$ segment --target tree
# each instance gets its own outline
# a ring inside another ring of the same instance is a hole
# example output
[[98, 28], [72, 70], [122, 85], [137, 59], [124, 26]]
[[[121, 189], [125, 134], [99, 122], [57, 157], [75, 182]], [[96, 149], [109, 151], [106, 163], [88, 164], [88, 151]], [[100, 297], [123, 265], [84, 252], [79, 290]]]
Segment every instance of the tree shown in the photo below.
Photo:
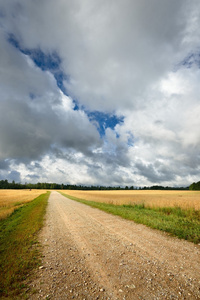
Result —
[[189, 190], [200, 190], [200, 181], [196, 183], [195, 182], [193, 183], [189, 186]]

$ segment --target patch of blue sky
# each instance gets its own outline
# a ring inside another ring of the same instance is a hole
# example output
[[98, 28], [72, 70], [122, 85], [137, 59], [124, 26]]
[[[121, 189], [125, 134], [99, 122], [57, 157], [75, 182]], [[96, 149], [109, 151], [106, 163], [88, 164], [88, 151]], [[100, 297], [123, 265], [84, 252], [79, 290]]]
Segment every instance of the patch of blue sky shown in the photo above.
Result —
[[117, 132], [116, 134], [116, 138], [118, 138], [119, 140], [120, 136]]
[[13, 34], [9, 34], [8, 41], [16, 48], [21, 52], [27, 55], [32, 59], [36, 66], [40, 68], [43, 71], [50, 71], [54, 76], [56, 80], [57, 84], [58, 87], [68, 96], [67, 91], [64, 85], [64, 80], [69, 80], [69, 76], [68, 76], [62, 71], [61, 66], [61, 59], [56, 51], [55, 51], [51, 53], [45, 53], [40, 49], [29, 49], [21, 47], [20, 43], [19, 42]]
[[78, 101], [73, 99], [74, 108], [72, 108], [76, 111], [80, 109], [79, 102]]
[[37, 96], [33, 93], [30, 93], [29, 95], [31, 100], [34, 100], [36, 97]]
[[190, 54], [183, 60], [182, 65], [187, 68], [190, 68], [194, 66], [194, 65], [200, 67], [200, 54], [199, 52], [197, 53], [192, 53]]
[[129, 133], [128, 139], [127, 143], [129, 147], [133, 147], [134, 145], [134, 136], [130, 131]]
[[60, 89], [65, 95], [69, 96], [68, 92], [67, 94], [67, 89], [65, 88], [64, 83], [65, 80], [69, 80], [69, 76], [65, 75], [65, 73], [60, 70], [55, 71], [57, 72], [53, 72], [55, 78], [57, 83], [57, 85]]
[[122, 124], [124, 121], [124, 117], [122, 116], [116, 116], [115, 114], [111, 114], [97, 111], [89, 111], [91, 112], [86, 112], [88, 116], [90, 121], [94, 123], [101, 137], [103, 137], [105, 134], [105, 130], [108, 128], [114, 129], [117, 124]]
[[53, 71], [57, 71], [59, 69], [61, 62], [61, 61], [57, 53], [55, 52], [46, 54], [40, 49], [30, 49], [32, 50], [26, 49], [22, 49], [22, 51], [32, 59], [36, 65], [44, 71], [49, 70], [53, 72]]
[[194, 51], [190, 53], [180, 62], [179, 62], [175, 68], [175, 73], [179, 68], [183, 67], [189, 69], [195, 66], [199, 68], [200, 68], [200, 49], [196, 50], [198, 51]]

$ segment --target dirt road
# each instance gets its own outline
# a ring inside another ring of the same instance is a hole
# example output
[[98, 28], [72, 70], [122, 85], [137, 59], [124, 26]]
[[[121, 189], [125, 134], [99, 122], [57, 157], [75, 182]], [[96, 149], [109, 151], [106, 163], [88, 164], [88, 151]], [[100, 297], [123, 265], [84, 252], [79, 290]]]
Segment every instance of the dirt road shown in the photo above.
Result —
[[80, 203], [70, 200], [56, 192], [52, 192], [49, 201], [45, 225], [41, 233], [40, 239], [44, 247], [44, 254], [42, 265], [34, 276], [30, 278], [30, 289], [28, 293], [29, 299], [128, 299], [200, 299], [200, 246], [174, 238], [160, 232], [108, 214]]

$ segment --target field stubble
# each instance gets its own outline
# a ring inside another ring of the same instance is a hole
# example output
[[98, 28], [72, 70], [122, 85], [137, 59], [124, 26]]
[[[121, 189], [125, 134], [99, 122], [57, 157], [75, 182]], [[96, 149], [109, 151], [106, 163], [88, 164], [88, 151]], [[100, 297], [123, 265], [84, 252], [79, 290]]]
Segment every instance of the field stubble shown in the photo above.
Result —
[[146, 207], [154, 208], [163, 207], [180, 207], [178, 208], [189, 210], [189, 209], [200, 210], [200, 191], [168, 191], [134, 190], [123, 191], [119, 190], [113, 191], [87, 191], [71, 190], [66, 190], [61, 192], [78, 198], [86, 200], [117, 205], [143, 205]]

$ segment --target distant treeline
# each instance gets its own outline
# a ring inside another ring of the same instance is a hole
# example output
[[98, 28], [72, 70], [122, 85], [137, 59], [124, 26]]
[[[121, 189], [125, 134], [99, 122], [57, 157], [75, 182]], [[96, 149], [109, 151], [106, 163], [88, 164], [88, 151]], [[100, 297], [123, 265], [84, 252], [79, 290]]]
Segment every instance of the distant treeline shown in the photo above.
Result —
[[190, 190], [200, 190], [200, 181], [196, 183], [192, 183], [189, 187]]
[[[200, 182], [196, 183], [199, 187], [199, 188], [197, 188], [195, 183], [194, 183], [189, 187], [167, 187], [156, 185], [149, 187], [146, 186], [142, 187], [138, 187], [132, 186], [128, 187], [128, 186], [124, 187], [120, 187], [120, 186], [116, 187], [108, 186], [93, 186], [73, 185], [67, 184], [47, 183], [41, 183], [39, 182], [35, 184], [29, 183], [22, 184], [20, 183], [15, 183], [15, 181], [12, 181], [11, 183], [6, 180], [0, 180], [0, 189], [43, 189], [52, 190], [50, 189], [59, 190], [110, 190], [189, 190], [187, 189], [195, 190], [200, 189]], [[194, 184], [195, 188], [191, 188]]]

